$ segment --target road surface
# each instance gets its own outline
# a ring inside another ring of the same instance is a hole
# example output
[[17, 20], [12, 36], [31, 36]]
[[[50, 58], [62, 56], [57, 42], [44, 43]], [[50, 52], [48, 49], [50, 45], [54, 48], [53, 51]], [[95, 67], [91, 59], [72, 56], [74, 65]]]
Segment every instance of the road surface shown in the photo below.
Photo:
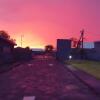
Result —
[[30, 96], [28, 97], [34, 96], [35, 98], [29, 100], [100, 100], [100, 98], [83, 83], [75, 77], [72, 73], [68, 71], [66, 67], [62, 64], [53, 59], [47, 59], [39, 58], [31, 61], [25, 62], [24, 64], [20, 64], [20, 65], [7, 72], [0, 74], [0, 100], [26, 100], [25, 97]]

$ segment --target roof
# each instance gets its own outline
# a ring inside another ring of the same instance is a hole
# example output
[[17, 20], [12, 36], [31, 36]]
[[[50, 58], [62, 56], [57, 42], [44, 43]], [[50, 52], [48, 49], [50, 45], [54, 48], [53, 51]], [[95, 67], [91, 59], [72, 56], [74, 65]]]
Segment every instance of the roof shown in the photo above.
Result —
[[12, 45], [18, 45], [12, 41], [2, 37], [0, 37], [0, 40], [4, 41], [9, 44]]

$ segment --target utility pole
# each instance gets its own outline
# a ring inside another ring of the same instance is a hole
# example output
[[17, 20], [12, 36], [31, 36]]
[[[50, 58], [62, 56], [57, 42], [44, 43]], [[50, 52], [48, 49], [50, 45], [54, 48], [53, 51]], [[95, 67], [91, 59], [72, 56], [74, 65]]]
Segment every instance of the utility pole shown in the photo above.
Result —
[[81, 59], [84, 59], [84, 28], [81, 32]]
[[85, 58], [84, 57], [84, 29], [80, 31], [80, 37], [77, 45], [77, 49], [81, 50], [80, 51], [81, 59]]
[[23, 45], [23, 37], [25, 36], [21, 35], [21, 48]]
[[83, 43], [84, 45], [84, 28], [81, 32], [81, 39], [82, 37], [81, 41], [82, 45], [81, 43], [82, 46], [82, 50], [84, 47]]
[[79, 32], [81, 33], [77, 46], [77, 48], [79, 48], [83, 49], [84, 47], [83, 43], [84, 45], [84, 29]]

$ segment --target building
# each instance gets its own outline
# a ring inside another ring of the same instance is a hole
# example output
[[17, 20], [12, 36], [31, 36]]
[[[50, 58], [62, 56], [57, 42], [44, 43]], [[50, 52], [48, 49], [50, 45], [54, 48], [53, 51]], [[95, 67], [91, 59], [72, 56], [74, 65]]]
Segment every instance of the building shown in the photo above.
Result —
[[85, 43], [84, 41], [83, 48], [84, 49], [78, 48], [72, 48], [71, 45], [71, 40], [65, 39], [57, 39], [57, 48], [56, 57], [58, 60], [62, 60], [62, 61], [70, 59], [80, 59], [89, 60], [93, 60], [100, 61], [100, 41], [96, 41], [91, 43], [92, 42], [90, 42]]
[[67, 39], [57, 39], [57, 49], [56, 58], [61, 61], [65, 61], [65, 60], [69, 59], [69, 58], [71, 51], [71, 40]]
[[13, 59], [13, 54], [14, 46], [16, 45], [13, 41], [0, 37], [0, 64], [12, 61]]
[[[93, 60], [100, 61], [100, 41], [96, 41], [92, 43], [84, 43], [84, 56], [83, 54], [84, 58], [84, 59]], [[81, 49], [73, 48], [72, 47], [72, 51], [73, 59], [81, 59], [80, 50]]]

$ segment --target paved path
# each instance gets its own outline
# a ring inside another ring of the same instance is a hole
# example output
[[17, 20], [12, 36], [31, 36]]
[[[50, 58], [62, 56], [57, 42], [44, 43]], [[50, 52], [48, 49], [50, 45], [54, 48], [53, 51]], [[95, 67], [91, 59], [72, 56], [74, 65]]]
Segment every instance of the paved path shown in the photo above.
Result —
[[21, 65], [15, 68], [8, 72], [1, 74], [0, 75], [0, 100], [24, 100], [22, 99], [26, 96], [35, 96], [35, 100], [100, 100], [97, 95], [94, 94], [93, 91], [89, 90], [89, 88], [77, 79], [74, 77], [72, 73], [68, 71], [66, 67], [52, 59], [46, 60], [41, 59], [37, 59], [32, 61], [31, 61]]

